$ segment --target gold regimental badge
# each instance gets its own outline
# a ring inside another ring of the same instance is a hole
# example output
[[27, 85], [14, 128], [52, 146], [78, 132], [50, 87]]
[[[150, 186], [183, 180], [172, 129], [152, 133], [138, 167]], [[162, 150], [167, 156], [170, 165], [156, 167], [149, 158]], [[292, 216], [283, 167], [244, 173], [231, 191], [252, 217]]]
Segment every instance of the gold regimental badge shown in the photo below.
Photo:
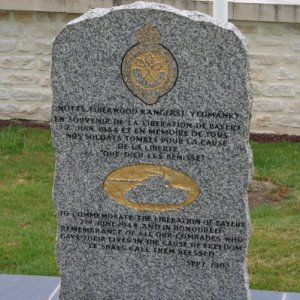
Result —
[[[133, 209], [152, 211], [165, 211], [179, 209], [191, 204], [200, 196], [200, 188], [194, 179], [188, 175], [180, 171], [167, 166], [151, 164], [137, 164], [122, 167], [113, 171], [105, 178], [103, 187], [108, 196], [120, 204]], [[132, 190], [144, 185], [146, 181], [150, 179], [150, 177], [158, 177], [167, 182], [164, 187], [167, 189], [173, 189], [182, 190], [185, 194], [185, 199], [178, 203], [168, 203], [168, 199], [162, 203], [149, 203], [134, 201], [127, 196]]]
[[153, 25], [145, 25], [137, 34], [138, 44], [131, 48], [125, 55], [122, 64], [122, 76], [125, 83], [132, 93], [139, 98], [145, 103], [149, 105], [155, 104], [159, 98], [169, 92], [173, 87], [176, 81], [177, 75], [177, 66], [175, 58], [168, 49], [160, 44], [161, 40], [161, 36], [158, 30]]

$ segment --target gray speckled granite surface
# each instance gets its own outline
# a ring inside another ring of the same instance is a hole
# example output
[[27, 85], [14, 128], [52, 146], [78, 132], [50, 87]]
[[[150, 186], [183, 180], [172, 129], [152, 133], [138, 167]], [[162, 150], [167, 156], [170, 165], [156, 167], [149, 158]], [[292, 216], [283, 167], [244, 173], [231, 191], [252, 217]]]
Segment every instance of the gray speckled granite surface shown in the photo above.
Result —
[[[60, 278], [56, 277], [44, 276], [20, 275], [14, 275], [0, 274], [0, 300], [58, 300], [59, 298]], [[300, 300], [300, 293], [290, 293], [269, 291], [255, 290], [251, 290], [252, 300]]]
[[[246, 191], [250, 181], [251, 155], [248, 138], [251, 93], [246, 50], [242, 36], [233, 25], [196, 12], [182, 11], [160, 4], [138, 2], [132, 5], [106, 9], [94, 9], [68, 24], [59, 34], [53, 44], [52, 85], [54, 97], [51, 124], [56, 154], [56, 168], [53, 192], [58, 220], [57, 257], [61, 273], [61, 299], [143, 300], [195, 300], [245, 300], [250, 298], [245, 260], [249, 235], [249, 218]], [[177, 72], [176, 83], [153, 105], [145, 104], [128, 89], [121, 71], [124, 56], [131, 51], [137, 56], [128, 74], [147, 81], [143, 88], [149, 89], [167, 79], [168, 72], [166, 50], [176, 60]], [[148, 40], [140, 48], [138, 34], [147, 25], [151, 25], [160, 33], [160, 44], [155, 44], [149, 33], [143, 36]], [[116, 173], [123, 166], [122, 172]]]

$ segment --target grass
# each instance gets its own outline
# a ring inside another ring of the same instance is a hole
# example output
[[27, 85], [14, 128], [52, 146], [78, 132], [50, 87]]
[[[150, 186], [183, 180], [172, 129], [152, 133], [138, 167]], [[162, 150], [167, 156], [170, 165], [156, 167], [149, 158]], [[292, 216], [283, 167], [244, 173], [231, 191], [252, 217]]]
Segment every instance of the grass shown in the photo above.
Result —
[[275, 205], [273, 204], [265, 205], [252, 209], [251, 214], [252, 233], [249, 250], [248, 259], [251, 287], [256, 289], [277, 290], [295, 292], [300, 292], [300, 199], [300, 144], [279, 143], [267, 144], [261, 144], [253, 143], [252, 146], [254, 156], [255, 174], [255, 178], [259, 180], [269, 180], [278, 185], [284, 185], [290, 187], [290, 192], [284, 202]]
[[54, 207], [51, 197], [54, 169], [54, 153], [51, 141], [50, 132], [46, 130], [14, 128], [9, 128], [0, 130], [0, 192], [1, 196], [0, 205], [0, 273], [6, 273], [52, 275], [58, 275], [58, 270], [55, 259], [55, 245], [56, 217], [54, 211]]
[[[51, 193], [54, 170], [54, 154], [49, 130], [40, 129], [12, 128], [0, 129], [0, 192], [1, 196], [0, 205], [0, 273], [46, 275], [59, 275], [55, 259], [55, 246], [56, 220]], [[288, 186], [290, 191], [286, 199], [282, 202], [275, 204], [267, 204], [251, 210], [252, 233], [249, 247], [248, 262], [251, 288], [257, 289], [300, 292], [300, 170], [300, 144], [277, 143], [271, 144], [261, 144], [253, 143], [255, 174], [256, 180], [271, 180], [274, 184]]]

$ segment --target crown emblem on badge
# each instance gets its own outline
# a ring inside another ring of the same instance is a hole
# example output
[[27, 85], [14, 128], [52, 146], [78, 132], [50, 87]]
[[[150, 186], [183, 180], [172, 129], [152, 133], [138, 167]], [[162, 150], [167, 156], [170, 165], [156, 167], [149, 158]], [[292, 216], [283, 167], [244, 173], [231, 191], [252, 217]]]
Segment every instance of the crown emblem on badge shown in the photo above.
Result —
[[175, 58], [168, 49], [160, 44], [161, 40], [161, 34], [154, 26], [147, 24], [137, 34], [138, 45], [137, 44], [127, 51], [123, 59], [122, 66], [122, 76], [125, 83], [129, 90], [136, 96], [145, 103], [151, 105], [156, 103], [160, 97], [169, 92], [173, 87], [176, 81], [177, 75], [177, 64]]

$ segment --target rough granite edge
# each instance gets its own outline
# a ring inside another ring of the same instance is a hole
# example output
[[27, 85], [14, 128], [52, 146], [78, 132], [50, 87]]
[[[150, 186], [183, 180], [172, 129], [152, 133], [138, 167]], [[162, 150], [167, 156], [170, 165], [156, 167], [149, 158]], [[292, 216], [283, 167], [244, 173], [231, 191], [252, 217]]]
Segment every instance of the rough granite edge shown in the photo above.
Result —
[[199, 21], [211, 23], [224, 29], [231, 31], [239, 37], [245, 48], [247, 41], [243, 34], [231, 23], [215, 18], [203, 13], [196, 11], [184, 10], [178, 9], [169, 5], [151, 2], [138, 1], [128, 5], [115, 6], [110, 8], [99, 8], [91, 9], [79, 17], [69, 22], [66, 26], [72, 25], [86, 20], [104, 16], [105, 15], [114, 11], [122, 10], [143, 9], [150, 9], [163, 11], [170, 12], [176, 14], [180, 16], [186, 17], [194, 21]]

